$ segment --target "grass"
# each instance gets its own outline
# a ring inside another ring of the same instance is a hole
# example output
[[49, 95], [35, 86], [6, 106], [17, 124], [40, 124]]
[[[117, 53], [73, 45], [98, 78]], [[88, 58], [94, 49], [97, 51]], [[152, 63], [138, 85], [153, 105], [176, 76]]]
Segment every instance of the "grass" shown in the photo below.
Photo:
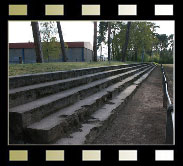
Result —
[[129, 61], [124, 63], [122, 62], [116, 61], [112, 61], [109, 63], [108, 61], [105, 61], [101, 62], [63, 62], [47, 63], [43, 63], [25, 64], [9, 64], [9, 76], [14, 76], [19, 75], [30, 74], [46, 72], [61, 71], [76, 69], [84, 68], [95, 67], [105, 66], [116, 65], [127, 64], [134, 63], [136, 62], [131, 62]]

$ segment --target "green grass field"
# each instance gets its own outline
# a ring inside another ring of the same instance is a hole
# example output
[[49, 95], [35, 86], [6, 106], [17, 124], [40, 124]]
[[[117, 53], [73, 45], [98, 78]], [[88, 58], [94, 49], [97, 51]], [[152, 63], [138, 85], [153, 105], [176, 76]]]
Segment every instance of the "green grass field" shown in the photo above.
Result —
[[95, 67], [103, 66], [116, 65], [127, 64], [134, 63], [136, 62], [129, 62], [129, 61], [124, 63], [122, 62], [112, 61], [109, 63], [108, 61], [104, 61], [102, 62], [65, 62], [47, 63], [43, 63], [25, 64], [9, 64], [9, 76], [13, 76], [27, 74], [40, 73], [45, 72], [62, 71], [76, 69], [84, 68]]

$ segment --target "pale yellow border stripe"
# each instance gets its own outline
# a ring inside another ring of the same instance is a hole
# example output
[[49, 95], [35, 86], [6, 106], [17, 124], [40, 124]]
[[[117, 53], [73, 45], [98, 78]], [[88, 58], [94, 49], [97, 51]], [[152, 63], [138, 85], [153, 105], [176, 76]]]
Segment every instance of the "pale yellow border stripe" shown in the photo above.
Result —
[[118, 5], [118, 15], [137, 15], [137, 5]]
[[82, 15], [100, 15], [100, 5], [82, 5]]
[[155, 161], [173, 161], [174, 159], [174, 151], [172, 150], [155, 150]]
[[9, 153], [9, 161], [28, 161], [28, 151], [26, 150], [10, 150]]
[[9, 5], [9, 15], [13, 16], [14, 15], [27, 15], [27, 5]]
[[64, 150], [46, 150], [46, 161], [64, 161]]
[[45, 15], [64, 15], [64, 5], [45, 5]]
[[137, 150], [119, 150], [119, 161], [137, 161]]
[[155, 15], [173, 15], [173, 5], [155, 5]]
[[101, 151], [99, 150], [82, 150], [82, 160], [85, 161], [100, 161], [101, 159]]

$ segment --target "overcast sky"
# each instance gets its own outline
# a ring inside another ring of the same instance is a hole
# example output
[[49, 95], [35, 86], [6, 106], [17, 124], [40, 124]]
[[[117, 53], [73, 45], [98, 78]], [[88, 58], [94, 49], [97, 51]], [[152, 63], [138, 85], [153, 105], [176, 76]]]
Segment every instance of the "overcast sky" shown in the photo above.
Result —
[[[93, 22], [91, 21], [61, 21], [61, 24], [63, 33], [64, 41], [67, 42], [79, 41], [90, 42], [93, 46]], [[30, 21], [9, 21], [9, 43], [12, 43], [29, 42], [29, 41], [33, 42], [32, 31]], [[162, 34], [168, 34], [166, 35], [174, 34], [174, 21], [150, 21], [156, 23], [156, 25], [160, 26], [160, 28], [157, 28], [157, 33]], [[106, 49], [105, 48], [103, 53], [105, 54], [107, 53]]]

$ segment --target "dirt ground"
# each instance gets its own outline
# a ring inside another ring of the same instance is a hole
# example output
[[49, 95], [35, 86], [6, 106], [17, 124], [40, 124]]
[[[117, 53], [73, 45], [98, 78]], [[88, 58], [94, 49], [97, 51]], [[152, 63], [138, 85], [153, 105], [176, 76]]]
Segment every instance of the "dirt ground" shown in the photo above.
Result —
[[150, 75], [141, 85], [126, 106], [118, 113], [117, 117], [109, 127], [101, 133], [99, 137], [92, 143], [94, 144], [134, 144], [165, 144], [165, 140], [166, 118], [166, 112], [163, 108], [163, 103], [162, 80], [162, 76], [161, 72], [160, 67], [156, 67], [156, 68]]

